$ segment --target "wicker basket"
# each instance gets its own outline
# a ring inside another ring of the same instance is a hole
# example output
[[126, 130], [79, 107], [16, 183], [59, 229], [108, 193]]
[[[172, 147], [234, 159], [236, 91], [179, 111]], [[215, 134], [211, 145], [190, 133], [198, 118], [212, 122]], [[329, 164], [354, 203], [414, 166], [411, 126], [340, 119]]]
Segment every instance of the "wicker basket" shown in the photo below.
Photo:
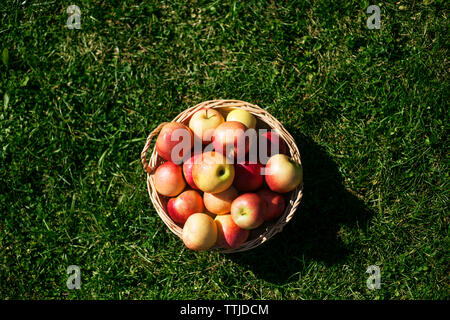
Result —
[[[257, 128], [274, 129], [286, 143], [289, 148], [290, 156], [297, 162], [301, 164], [300, 153], [293, 138], [278, 120], [265, 110], [255, 105], [243, 101], [235, 100], [212, 100], [203, 102], [180, 113], [173, 121], [180, 122], [188, 125], [191, 116], [198, 110], [205, 107], [219, 109], [224, 116], [233, 109], [238, 108], [246, 110], [254, 115], [257, 120]], [[273, 237], [277, 233], [282, 231], [283, 227], [291, 220], [300, 202], [303, 195], [303, 183], [287, 195], [288, 200], [287, 205], [283, 214], [279, 219], [271, 223], [266, 222], [260, 227], [251, 231], [249, 238], [243, 245], [235, 249], [224, 249], [216, 246], [210, 249], [226, 253], [247, 251], [256, 247]], [[141, 158], [144, 171], [147, 173], [147, 185], [150, 198], [158, 214], [170, 230], [176, 235], [181, 238], [182, 232], [182, 228], [172, 220], [166, 211], [166, 206], [169, 198], [158, 194], [155, 188], [153, 174], [155, 169], [161, 164], [165, 162], [163, 158], [159, 156], [154, 148], [149, 161], [147, 161], [147, 153], [150, 148], [152, 140], [166, 123], [162, 123], [154, 129], [148, 137], [144, 148], [141, 154]]]

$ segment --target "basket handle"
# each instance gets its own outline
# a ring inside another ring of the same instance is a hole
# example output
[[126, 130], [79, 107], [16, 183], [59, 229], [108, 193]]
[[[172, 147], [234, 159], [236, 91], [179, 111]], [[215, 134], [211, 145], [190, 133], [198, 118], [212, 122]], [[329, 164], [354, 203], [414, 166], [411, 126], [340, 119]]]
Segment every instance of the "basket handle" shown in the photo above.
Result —
[[147, 154], [151, 144], [152, 139], [157, 135], [164, 125], [165, 125], [169, 122], [164, 122], [160, 124], [159, 124], [150, 134], [147, 139], [146, 143], [141, 153], [141, 161], [143, 166], [143, 170], [149, 174], [152, 174], [155, 169], [153, 166], [149, 166], [147, 159]]

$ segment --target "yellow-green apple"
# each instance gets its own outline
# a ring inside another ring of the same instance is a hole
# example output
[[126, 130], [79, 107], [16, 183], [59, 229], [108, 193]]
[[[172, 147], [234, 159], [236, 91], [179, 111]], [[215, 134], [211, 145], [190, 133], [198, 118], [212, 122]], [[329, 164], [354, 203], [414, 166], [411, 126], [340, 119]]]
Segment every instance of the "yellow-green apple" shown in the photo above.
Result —
[[199, 154], [194, 154], [183, 163], [183, 174], [186, 181], [190, 187], [194, 189], [199, 190], [199, 189], [196, 185], [193, 179], [192, 172], [192, 171], [195, 161], [201, 157], [201, 153]]
[[280, 153], [281, 154], [287, 154], [288, 149], [285, 141], [273, 130], [268, 131], [264, 130], [260, 130], [258, 145], [259, 147], [259, 160], [263, 163], [267, 163], [268, 159], [273, 155]]
[[194, 143], [193, 135], [192, 131], [188, 127], [181, 123], [177, 122], [170, 122], [163, 126], [157, 138], [156, 143], [156, 150], [158, 154], [164, 159], [173, 162], [177, 164], [181, 164], [185, 157], [189, 156]]
[[248, 238], [250, 231], [241, 228], [235, 223], [230, 214], [223, 215], [218, 215], [214, 218], [217, 225], [218, 232], [216, 244], [224, 248], [232, 248], [234, 249], [240, 247]]
[[175, 198], [171, 198], [168, 202], [167, 206], [167, 210], [169, 214], [173, 221], [180, 224], [184, 224], [189, 216], [195, 213], [204, 212], [204, 207], [202, 197], [197, 191], [193, 190], [188, 190], [183, 192]]
[[259, 195], [255, 193], [244, 193], [238, 197], [232, 202], [231, 209], [231, 215], [234, 221], [239, 227], [243, 229], [248, 230], [254, 229], [260, 226], [264, 221], [264, 213], [265, 205]]
[[221, 154], [214, 151], [210, 151], [202, 154], [195, 162], [192, 170], [192, 174], [195, 185], [202, 191], [210, 193], [218, 193], [226, 190], [232, 185], [235, 174], [234, 164], [227, 163], [227, 159]]
[[186, 185], [183, 176], [182, 171], [182, 167], [179, 165], [177, 165], [170, 161], [169, 161], [159, 165], [154, 174], [154, 182], [156, 190], [159, 194], [170, 197], [174, 197], [181, 193], [184, 189]]
[[218, 110], [210, 108], [204, 108], [195, 112], [192, 116], [189, 122], [189, 127], [193, 132], [195, 137], [204, 144], [211, 142], [212, 135], [216, 127], [217, 127], [225, 121], [222, 115]]
[[286, 155], [282, 154], [278, 154], [271, 157], [267, 163], [265, 169], [265, 180], [268, 186], [272, 191], [280, 193], [285, 193], [294, 190], [297, 186], [301, 184], [303, 179], [303, 170], [300, 164], [299, 164]]
[[246, 133], [247, 128], [241, 122], [235, 121], [226, 121], [217, 127], [214, 131], [212, 139], [213, 141], [214, 150], [224, 155], [230, 159], [234, 159], [238, 156], [240, 158], [244, 157], [247, 152], [248, 152], [250, 143]]
[[202, 213], [194, 213], [188, 217], [183, 227], [182, 238], [183, 242], [189, 249], [199, 251], [206, 250], [212, 247], [216, 243], [217, 237], [217, 225], [213, 219], [208, 214]]
[[250, 128], [255, 129], [256, 125], [256, 119], [252, 114], [245, 110], [241, 109], [235, 109], [228, 113], [228, 114], [226, 118], [226, 121], [238, 121], [242, 123], [248, 128]]
[[234, 199], [238, 196], [237, 190], [232, 186], [224, 191], [217, 193], [211, 193], [205, 192], [203, 195], [203, 201], [206, 208], [209, 212], [219, 215], [223, 215], [229, 213], [231, 209], [231, 204]]
[[259, 163], [250, 163], [248, 161], [241, 163], [237, 163], [235, 166], [235, 178], [233, 184], [236, 189], [241, 192], [245, 192], [254, 191], [260, 188], [264, 182], [264, 178], [261, 174], [261, 170], [263, 167], [263, 165]]
[[277, 193], [267, 189], [260, 189], [257, 193], [261, 198], [266, 205], [263, 216], [265, 221], [271, 221], [276, 219], [280, 217], [283, 213], [286, 206], [286, 201], [283, 195]]

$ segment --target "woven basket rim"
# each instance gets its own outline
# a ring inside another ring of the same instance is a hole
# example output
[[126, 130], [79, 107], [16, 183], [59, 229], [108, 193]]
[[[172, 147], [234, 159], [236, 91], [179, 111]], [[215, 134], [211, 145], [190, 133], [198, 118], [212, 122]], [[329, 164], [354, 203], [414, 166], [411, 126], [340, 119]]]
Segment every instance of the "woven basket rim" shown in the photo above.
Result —
[[[285, 141], [289, 149], [290, 157], [301, 165], [301, 161], [300, 152], [296, 144], [294, 139], [281, 123], [267, 111], [256, 105], [240, 100], [208, 100], [186, 109], [177, 115], [172, 121], [184, 123], [197, 111], [203, 108], [226, 109], [231, 109], [238, 108], [246, 110], [254, 115], [258, 120], [263, 122], [278, 133], [281, 139]], [[172, 233], [173, 233], [181, 239], [183, 229], [170, 218], [162, 201], [164, 197], [159, 195], [156, 191], [154, 184], [153, 174], [159, 161], [165, 161], [157, 154], [155, 146], [148, 161], [147, 160], [147, 154], [150, 149], [152, 140], [167, 122], [164, 122], [160, 124], [151, 132], [141, 153], [141, 160], [144, 170], [147, 174], [147, 187], [150, 199], [159, 216]], [[216, 246], [213, 247], [207, 251], [216, 251], [224, 253], [230, 253], [241, 252], [253, 249], [265, 242], [281, 231], [288, 222], [292, 219], [303, 196], [303, 181], [296, 189], [290, 192], [290, 197], [287, 202], [287, 205], [282, 215], [272, 224], [264, 223], [259, 235], [249, 240], [239, 247], [235, 249], [226, 249]]]

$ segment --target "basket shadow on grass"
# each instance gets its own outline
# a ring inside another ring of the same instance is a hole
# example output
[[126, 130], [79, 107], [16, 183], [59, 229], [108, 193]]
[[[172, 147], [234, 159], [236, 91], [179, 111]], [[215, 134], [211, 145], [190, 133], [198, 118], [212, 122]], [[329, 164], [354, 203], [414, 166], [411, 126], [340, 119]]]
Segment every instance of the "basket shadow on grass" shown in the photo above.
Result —
[[343, 180], [337, 166], [322, 148], [309, 138], [288, 128], [293, 135], [300, 150], [304, 174], [304, 194], [301, 202], [292, 220], [286, 225], [281, 233], [276, 234], [273, 238], [256, 248], [249, 251], [227, 255], [232, 261], [253, 271], [255, 275], [270, 282], [280, 284], [291, 281], [308, 266], [310, 261], [318, 261], [327, 265], [344, 264], [347, 258], [356, 248], [349, 244], [345, 245], [338, 237], [339, 229], [344, 225], [350, 228], [356, 228], [364, 231], [372, 215], [363, 202], [345, 188], [342, 182]]

